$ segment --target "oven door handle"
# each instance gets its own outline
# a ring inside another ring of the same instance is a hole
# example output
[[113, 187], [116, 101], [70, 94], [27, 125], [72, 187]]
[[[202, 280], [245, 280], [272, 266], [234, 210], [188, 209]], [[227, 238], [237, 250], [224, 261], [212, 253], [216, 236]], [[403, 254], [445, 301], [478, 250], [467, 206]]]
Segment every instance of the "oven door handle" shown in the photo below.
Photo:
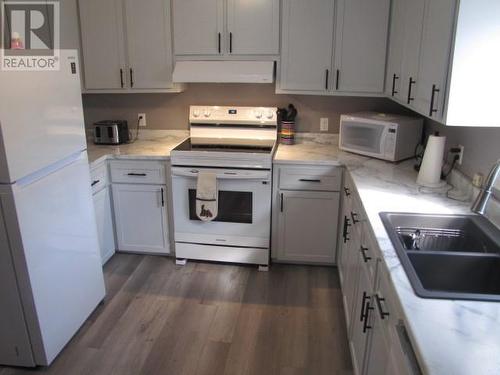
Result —
[[[229, 170], [227, 171], [214, 171], [217, 175], [217, 179], [220, 180], [226, 179], [229, 180], [266, 180], [270, 179], [270, 171], [244, 171], [243, 173], [240, 171]], [[179, 168], [172, 168], [172, 176], [184, 177], [197, 178], [200, 169], [193, 168], [189, 169]]]

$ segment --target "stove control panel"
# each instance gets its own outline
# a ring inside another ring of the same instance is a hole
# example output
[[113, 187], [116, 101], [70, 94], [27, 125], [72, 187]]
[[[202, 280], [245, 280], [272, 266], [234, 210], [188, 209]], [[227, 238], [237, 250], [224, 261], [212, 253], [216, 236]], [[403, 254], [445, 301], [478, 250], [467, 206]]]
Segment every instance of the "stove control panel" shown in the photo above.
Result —
[[211, 106], [191, 106], [190, 109], [189, 120], [191, 124], [203, 124], [236, 125], [256, 125], [277, 126], [277, 107], [247, 107]]

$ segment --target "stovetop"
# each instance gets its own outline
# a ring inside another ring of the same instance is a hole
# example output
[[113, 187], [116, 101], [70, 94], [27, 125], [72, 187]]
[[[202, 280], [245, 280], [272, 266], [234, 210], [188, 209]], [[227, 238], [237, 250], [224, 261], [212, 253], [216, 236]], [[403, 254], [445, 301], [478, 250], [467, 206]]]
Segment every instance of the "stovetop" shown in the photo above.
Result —
[[190, 137], [174, 149], [174, 151], [181, 151], [190, 152], [190, 151], [215, 152], [251, 153], [266, 154], [271, 154], [275, 144], [275, 140], [271, 140], [228, 138], [212, 138]]
[[276, 147], [277, 133], [277, 108], [269, 107], [235, 107], [213, 106], [190, 106], [190, 137], [171, 151], [171, 163], [175, 166], [197, 166], [223, 168], [237, 168], [272, 169], [272, 158]]

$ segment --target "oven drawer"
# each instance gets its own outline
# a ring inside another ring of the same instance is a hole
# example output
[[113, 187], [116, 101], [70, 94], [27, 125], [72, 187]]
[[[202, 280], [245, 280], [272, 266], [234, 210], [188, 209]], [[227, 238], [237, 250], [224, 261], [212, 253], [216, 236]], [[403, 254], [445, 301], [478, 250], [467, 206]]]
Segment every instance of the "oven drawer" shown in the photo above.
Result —
[[279, 189], [290, 190], [328, 191], [340, 191], [341, 186], [343, 169], [340, 167], [311, 167], [280, 167], [279, 176]]
[[269, 265], [269, 250], [267, 249], [244, 247], [220, 246], [207, 245], [188, 243], [180, 243], [176, 242], [176, 258], [180, 258], [223, 262], [240, 263], [264, 265]]
[[108, 185], [108, 180], [107, 171], [107, 167], [106, 163], [102, 163], [92, 169], [91, 169], [90, 173], [91, 177], [91, 182], [92, 194], [94, 194], [98, 192]]
[[166, 184], [165, 173], [165, 161], [144, 161], [134, 160], [120, 161], [111, 161], [110, 163], [111, 179], [113, 183], [152, 184]]

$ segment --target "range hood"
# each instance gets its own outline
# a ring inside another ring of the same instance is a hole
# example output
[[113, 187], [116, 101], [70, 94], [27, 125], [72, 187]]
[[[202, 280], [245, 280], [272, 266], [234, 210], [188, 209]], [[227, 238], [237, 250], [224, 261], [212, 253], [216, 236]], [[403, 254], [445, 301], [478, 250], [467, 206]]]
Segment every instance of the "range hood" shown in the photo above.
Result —
[[173, 83], [272, 83], [274, 75], [274, 61], [177, 61], [174, 68], [173, 79]]

